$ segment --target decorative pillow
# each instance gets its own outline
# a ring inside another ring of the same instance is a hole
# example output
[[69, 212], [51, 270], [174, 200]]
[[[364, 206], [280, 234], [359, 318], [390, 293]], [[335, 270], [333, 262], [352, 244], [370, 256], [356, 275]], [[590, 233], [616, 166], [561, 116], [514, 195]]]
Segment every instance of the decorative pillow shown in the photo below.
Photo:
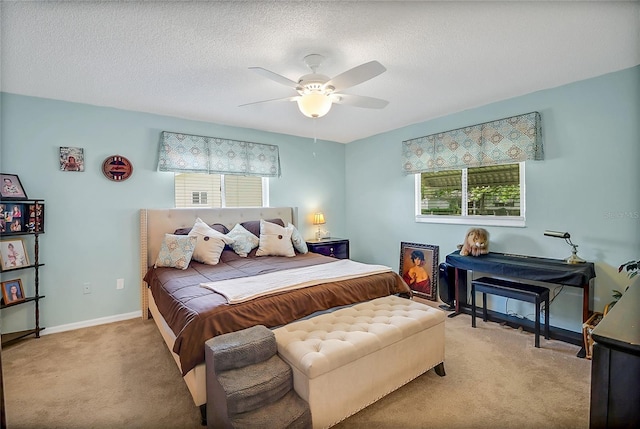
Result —
[[195, 249], [192, 256], [193, 259], [199, 262], [211, 265], [216, 265], [219, 261], [221, 252], [224, 248], [225, 244], [232, 244], [233, 240], [222, 233], [212, 228], [199, 218], [197, 218], [195, 223], [188, 235], [197, 237], [197, 241]]
[[[216, 224], [211, 224], [210, 227], [219, 232], [223, 234], [227, 234], [229, 232], [228, 228], [224, 225], [223, 224], [215, 223]], [[177, 235], [188, 235], [190, 231], [191, 233], [192, 227], [188, 227], [186, 228], [180, 228], [175, 230], [174, 234]]]
[[[250, 221], [242, 222], [241, 225], [247, 230], [253, 234], [257, 237], [259, 237], [261, 233], [261, 220], [254, 221]], [[266, 222], [268, 222], [279, 225], [283, 227], [285, 226], [283, 221], [279, 218], [275, 218], [273, 219], [267, 219]]]
[[296, 255], [293, 247], [291, 238], [293, 231], [293, 226], [285, 228], [279, 225], [262, 220], [260, 222], [260, 233], [259, 246], [255, 256], [283, 256], [292, 257]]
[[174, 231], [174, 235], [188, 235], [192, 228], [190, 227], [186, 227], [188, 228], [181, 228], [177, 229]]
[[299, 253], [304, 254], [308, 252], [308, 248], [305, 241], [299, 231], [295, 227], [295, 226], [290, 223], [288, 223], [287, 227], [292, 229], [291, 241], [292, 241], [294, 247]]
[[226, 236], [234, 241], [229, 245], [239, 256], [246, 257], [252, 249], [258, 247], [259, 241], [258, 237], [247, 230], [240, 224], [236, 224]]
[[227, 263], [232, 261], [236, 261], [241, 259], [241, 257], [234, 251], [230, 245], [229, 244], [222, 252], [220, 258], [220, 262]]
[[217, 223], [213, 224], [211, 224], [210, 227], [219, 232], [223, 234], [227, 234], [229, 231], [229, 230], [225, 225]]
[[162, 244], [154, 267], [171, 267], [184, 270], [187, 269], [197, 242], [197, 237], [193, 236], [182, 236], [170, 234], [166, 234]]

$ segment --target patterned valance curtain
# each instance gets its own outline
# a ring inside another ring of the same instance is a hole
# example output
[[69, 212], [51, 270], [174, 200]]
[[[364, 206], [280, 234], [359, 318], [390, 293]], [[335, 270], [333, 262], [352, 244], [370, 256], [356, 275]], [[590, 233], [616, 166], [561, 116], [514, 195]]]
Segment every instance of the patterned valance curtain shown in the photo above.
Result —
[[409, 140], [403, 142], [403, 170], [405, 174], [413, 174], [425, 172], [448, 170], [457, 170], [465, 168], [521, 162], [527, 160], [543, 160], [543, 146], [541, 128], [541, 119], [538, 111], [526, 114], [512, 117], [444, 132]]
[[189, 173], [222, 174], [268, 177], [279, 177], [281, 173], [278, 146], [211, 137], [207, 137], [163, 131], [161, 137], [158, 167], [159, 171], [167, 171]]

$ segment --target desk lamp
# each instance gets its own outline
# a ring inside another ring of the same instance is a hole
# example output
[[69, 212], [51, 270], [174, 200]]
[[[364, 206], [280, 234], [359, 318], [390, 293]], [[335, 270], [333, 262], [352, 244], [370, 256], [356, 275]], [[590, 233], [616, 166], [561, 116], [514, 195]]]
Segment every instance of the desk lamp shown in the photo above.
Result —
[[325, 224], [325, 220], [323, 212], [319, 212], [314, 214], [313, 223], [314, 225], [318, 225], [318, 229], [316, 233], [316, 240], [320, 240], [321, 234], [320, 225]]
[[565, 261], [570, 264], [577, 264], [586, 262], [585, 260], [577, 256], [577, 249], [578, 245], [573, 244], [570, 239], [570, 234], [567, 232], [561, 232], [545, 230], [543, 235], [547, 236], [559, 238], [563, 238], [572, 248], [572, 255], [566, 258]]

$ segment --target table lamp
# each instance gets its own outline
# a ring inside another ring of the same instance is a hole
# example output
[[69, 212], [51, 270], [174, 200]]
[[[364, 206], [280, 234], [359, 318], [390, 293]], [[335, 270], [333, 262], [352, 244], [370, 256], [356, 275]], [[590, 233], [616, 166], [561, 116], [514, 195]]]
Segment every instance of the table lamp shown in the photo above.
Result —
[[561, 232], [545, 230], [543, 235], [547, 236], [559, 238], [563, 238], [572, 248], [572, 255], [566, 258], [565, 261], [570, 264], [586, 263], [585, 260], [577, 256], [577, 249], [578, 245], [573, 244], [570, 239], [570, 234], [567, 232]]
[[321, 233], [320, 226], [320, 225], [325, 224], [325, 220], [324, 215], [322, 212], [318, 212], [314, 214], [313, 223], [314, 225], [318, 225], [318, 229], [316, 233], [316, 240], [320, 240]]

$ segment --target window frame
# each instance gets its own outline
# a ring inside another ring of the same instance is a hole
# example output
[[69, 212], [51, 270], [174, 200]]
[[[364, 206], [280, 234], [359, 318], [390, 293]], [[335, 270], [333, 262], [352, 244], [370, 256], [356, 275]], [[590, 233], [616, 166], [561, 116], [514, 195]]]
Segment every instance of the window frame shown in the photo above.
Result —
[[[262, 185], [261, 183], [262, 193], [262, 199], [263, 205], [259, 207], [269, 207], [269, 182], [268, 177], [261, 177]], [[226, 203], [226, 192], [221, 192], [221, 208], [227, 208]], [[225, 174], [220, 174], [220, 183], [221, 189], [225, 189]]]
[[[207, 206], [208, 204], [208, 192], [206, 191], [192, 191], [192, 205], [197, 207], [198, 206]], [[197, 203], [193, 202], [194, 198], [197, 193], [198, 201]], [[203, 203], [202, 201], [203, 199], [203, 195], [204, 195], [207, 202]], [[175, 201], [174, 204], [175, 206]]]
[[[178, 207], [176, 199], [177, 199], [177, 194], [175, 193], [176, 177], [179, 174], [204, 174], [202, 173], [180, 173], [174, 172], [174, 208], [228, 208], [226, 204], [226, 192], [224, 192], [225, 186], [225, 175], [220, 173], [220, 186], [221, 190], [220, 201], [220, 207], [213, 207], [208, 205], [198, 204], [199, 205], [192, 204], [186, 207]], [[269, 194], [269, 177], [260, 177], [261, 181], [261, 190], [262, 206], [250, 206], [253, 207], [270, 207]], [[208, 191], [193, 191], [190, 193], [196, 192], [203, 193]], [[232, 208], [237, 208], [236, 206], [232, 206]], [[206, 199], [209, 199], [208, 194]]]
[[[477, 215], [463, 215], [459, 216], [441, 215], [422, 215], [421, 189], [422, 185], [421, 176], [422, 173], [415, 173], [414, 190], [415, 214], [415, 222], [420, 223], [451, 224], [466, 225], [489, 226], [526, 227], [526, 206], [525, 165], [525, 161], [520, 161], [519, 166], [520, 198], [521, 216], [499, 216]], [[461, 204], [465, 211], [468, 209], [467, 192], [467, 184], [468, 168], [461, 169], [463, 191]]]

